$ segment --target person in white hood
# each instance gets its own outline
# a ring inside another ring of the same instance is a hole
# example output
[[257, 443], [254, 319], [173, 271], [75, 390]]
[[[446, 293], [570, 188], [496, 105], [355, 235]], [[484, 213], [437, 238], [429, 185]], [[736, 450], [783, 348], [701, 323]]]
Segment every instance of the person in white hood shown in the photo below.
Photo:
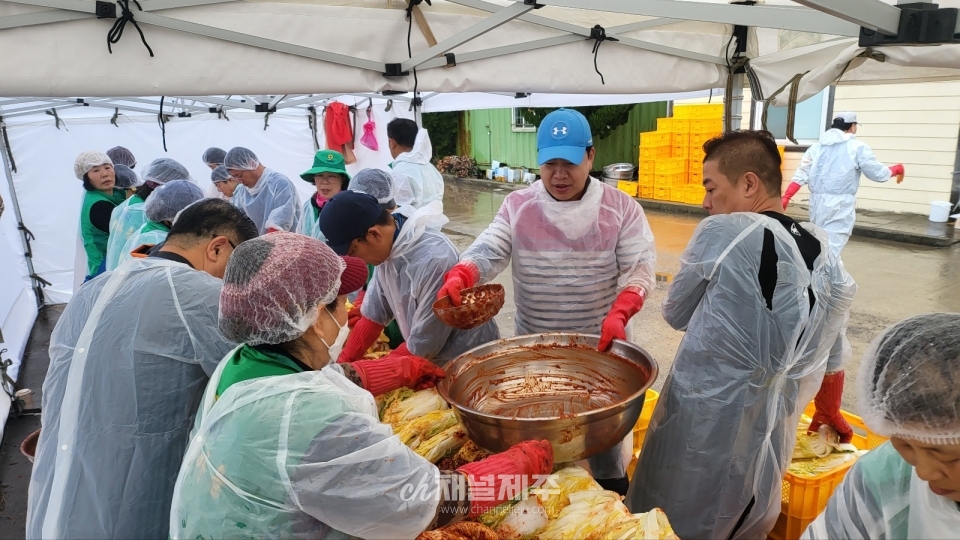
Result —
[[856, 197], [862, 172], [869, 180], [882, 183], [895, 176], [898, 184], [903, 181], [904, 165], [898, 164], [888, 167], [877, 160], [872, 150], [856, 138], [858, 124], [856, 112], [840, 112], [833, 120], [832, 127], [821, 136], [820, 141], [809, 148], [805, 154], [782, 198], [782, 204], [785, 209], [790, 200], [803, 185], [810, 185], [810, 220], [828, 233], [831, 251], [838, 257], [851, 235], [856, 216]]
[[387, 126], [390, 153], [395, 160], [391, 165], [397, 184], [397, 206], [410, 206], [420, 208], [434, 201], [443, 201], [444, 183], [442, 175], [430, 162], [432, 155], [432, 147], [427, 130], [420, 129], [413, 120], [398, 118], [391, 121]]

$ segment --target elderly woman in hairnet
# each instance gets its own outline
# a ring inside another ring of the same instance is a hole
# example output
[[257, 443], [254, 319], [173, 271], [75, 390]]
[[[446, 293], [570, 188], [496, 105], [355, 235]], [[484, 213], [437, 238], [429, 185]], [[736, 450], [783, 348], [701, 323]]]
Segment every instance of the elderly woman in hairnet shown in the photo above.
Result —
[[104, 271], [109, 237], [111, 215], [115, 208], [126, 200], [126, 190], [116, 188], [116, 178], [113, 163], [110, 157], [104, 153], [95, 151], [88, 151], [80, 154], [75, 160], [74, 171], [77, 178], [82, 181], [85, 192], [81, 209], [79, 230], [86, 257], [86, 279], [91, 279]]
[[846, 475], [824, 511], [801, 536], [805, 539], [871, 538], [906, 539], [928, 539], [957, 538], [960, 531], [960, 372], [960, 313], [935, 313], [912, 317], [889, 327], [874, 341], [861, 362], [857, 382], [859, 407], [863, 420], [871, 430], [891, 439], [858, 460]]
[[[220, 363], [207, 388], [197, 416], [197, 423], [175, 486], [170, 522], [171, 538], [283, 537], [312, 539], [346, 535], [363, 538], [413, 538], [426, 529], [473, 516], [505, 500], [506, 489], [499, 489], [504, 477], [516, 481], [552, 470], [552, 447], [545, 441], [529, 441], [450, 473], [442, 472], [400, 442], [389, 426], [380, 423], [374, 395], [402, 387], [426, 388], [433, 385], [443, 371], [413, 355], [332, 365], [346, 338], [345, 295], [363, 284], [363, 263], [342, 259], [320, 241], [302, 235], [279, 233], [248, 241], [237, 248], [226, 270], [220, 304], [220, 331], [226, 336], [243, 344]], [[471, 501], [465, 487], [493, 474], [494, 501]]]
[[133, 256], [131, 252], [138, 251], [140, 256], [146, 256], [149, 249], [163, 242], [166, 238], [174, 220], [178, 213], [188, 206], [204, 198], [202, 190], [194, 183], [184, 180], [175, 180], [156, 189], [144, 206], [144, 213], [147, 220], [134, 235], [130, 237], [119, 262], [121, 264]]
[[301, 217], [301, 209], [296, 189], [292, 182], [284, 175], [263, 165], [251, 150], [241, 147], [235, 147], [225, 154], [223, 166], [246, 188], [235, 192], [232, 203], [241, 209], [256, 223], [261, 234], [280, 231], [296, 231]]
[[319, 217], [327, 201], [340, 192], [348, 189], [351, 179], [346, 170], [344, 157], [338, 152], [331, 150], [319, 150], [315, 155], [312, 168], [299, 175], [302, 179], [316, 187], [316, 192], [303, 205], [301, 218], [297, 231], [302, 234], [322, 241], [326, 240], [319, 227]]
[[106, 270], [115, 270], [119, 264], [122, 256], [126, 256], [129, 252], [126, 247], [131, 237], [135, 235], [147, 220], [144, 214], [144, 204], [149, 198], [155, 189], [174, 180], [192, 180], [188, 171], [181, 163], [169, 158], [158, 158], [152, 162], [142, 171], [140, 184], [137, 188], [136, 193], [114, 209], [110, 218], [109, 229], [110, 233], [106, 254]]

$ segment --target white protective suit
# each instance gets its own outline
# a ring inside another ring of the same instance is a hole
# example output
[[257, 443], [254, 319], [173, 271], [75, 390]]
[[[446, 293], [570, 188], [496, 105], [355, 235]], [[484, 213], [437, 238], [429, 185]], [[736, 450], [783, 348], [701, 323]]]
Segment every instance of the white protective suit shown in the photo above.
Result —
[[887, 539], [956, 539], [960, 528], [960, 513], [956, 502], [933, 493], [928, 484], [917, 476], [915, 469], [906, 462], [888, 442], [861, 457], [848, 472], [830, 500], [825, 510], [807, 529], [800, 538], [807, 540], [854, 538]]
[[312, 203], [313, 197], [311, 196], [303, 205], [299, 224], [295, 232], [321, 241], [325, 243], [326, 239], [319, 227], [319, 213]]
[[432, 147], [427, 130], [419, 129], [413, 149], [409, 152], [400, 154], [391, 165], [397, 191], [396, 202], [398, 206], [412, 206], [416, 208], [420, 208], [434, 201], [443, 201], [444, 183], [442, 175], [430, 162], [432, 155]]
[[839, 256], [852, 232], [856, 216], [856, 194], [860, 185], [860, 173], [864, 174], [868, 179], [878, 182], [886, 182], [892, 177], [889, 167], [878, 161], [869, 147], [855, 138], [853, 134], [846, 133], [838, 129], [830, 129], [822, 135], [819, 142], [810, 147], [804, 155], [792, 181], [801, 185], [810, 185], [810, 221], [825, 230], [829, 237], [830, 248], [835, 256]]
[[413, 539], [433, 522], [440, 499], [440, 470], [398, 441], [389, 425], [379, 423], [374, 396], [349, 381], [335, 363], [319, 371], [254, 379], [232, 385], [218, 399], [214, 399], [225, 359], [209, 382], [197, 418], [197, 423], [175, 485], [170, 521], [170, 538], [290, 538], [317, 539], [348, 536], [371, 539]]
[[257, 226], [259, 234], [263, 234], [270, 228], [291, 232], [296, 232], [301, 216], [301, 211], [299, 199], [295, 186], [285, 175], [266, 167], [256, 185], [252, 188], [237, 188], [231, 202], [244, 211]]
[[[656, 253], [653, 235], [641, 206], [622, 192], [590, 177], [586, 193], [580, 201], [555, 201], [539, 180], [529, 188], [508, 194], [491, 224], [463, 254], [462, 260], [472, 262], [480, 271], [481, 283], [489, 282], [503, 271], [511, 261], [516, 309], [516, 335], [563, 331], [600, 335], [601, 325], [618, 294], [628, 287], [639, 287], [647, 296], [654, 290]], [[632, 435], [607, 452], [589, 459], [587, 466], [596, 479], [624, 478], [631, 458]]]
[[408, 218], [394, 241], [390, 256], [377, 267], [361, 306], [361, 314], [375, 323], [386, 326], [395, 319], [411, 353], [429, 359], [440, 366], [469, 350], [499, 338], [499, 330], [492, 320], [476, 328], [465, 330], [454, 329], [436, 318], [432, 307], [443, 284], [444, 276], [459, 260], [458, 250], [440, 229], [448, 220], [443, 214], [441, 201], [434, 201], [414, 212], [412, 207], [401, 207], [395, 212]]
[[119, 256], [119, 264], [122, 264], [133, 257], [130, 252], [144, 245], [156, 245], [165, 241], [170, 230], [164, 225], [152, 222], [148, 220], [133, 234], [129, 237]]
[[30, 484], [26, 538], [166, 538], [168, 531], [170, 502], [175, 481], [203, 389], [218, 360], [236, 345], [223, 339], [218, 329], [218, 306], [221, 280], [177, 262], [157, 258], [134, 259], [84, 285], [67, 305], [51, 337], [49, 370], [43, 386], [42, 430]]
[[123, 251], [130, 237], [134, 235], [146, 221], [144, 201], [135, 195], [116, 207], [112, 213], [109, 228], [109, 235], [106, 259], [106, 270], [111, 271], [116, 269], [121, 262], [121, 256], [130, 251]]
[[[827, 358], [855, 294], [856, 284], [828, 249], [822, 230], [803, 225], [820, 240], [821, 250], [810, 273], [795, 241], [780, 222], [761, 214], [737, 213], [707, 217], [698, 227], [681, 258], [681, 268], [675, 276], [661, 310], [666, 321], [675, 329], [686, 331], [649, 426], [641, 455], [625, 502], [632, 512], [645, 512], [657, 506], [665, 511], [679, 538], [765, 538], [774, 525], [781, 508], [782, 479], [791, 458], [800, 414], [817, 392], [825, 371]], [[758, 280], [765, 235], [771, 240], [778, 259], [777, 278], [769, 310]], [[809, 287], [817, 300], [812, 310], [809, 301]]]

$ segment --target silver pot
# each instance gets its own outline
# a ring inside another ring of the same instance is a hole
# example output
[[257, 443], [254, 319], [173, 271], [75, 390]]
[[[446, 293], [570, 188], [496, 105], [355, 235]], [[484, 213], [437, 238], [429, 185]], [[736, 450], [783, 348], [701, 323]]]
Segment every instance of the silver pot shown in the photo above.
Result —
[[439, 393], [451, 406], [469, 438], [481, 447], [492, 452], [501, 452], [522, 441], [546, 439], [553, 444], [555, 463], [574, 462], [606, 451], [625, 438], [637, 421], [642, 411], [646, 391], [657, 378], [658, 365], [646, 351], [627, 341], [615, 341], [609, 354], [597, 352], [598, 336], [569, 333], [550, 333], [521, 336], [492, 342], [467, 352], [445, 366], [447, 375], [438, 386]]
[[603, 168], [603, 177], [611, 179], [617, 179], [628, 180], [632, 179], [636, 167], [628, 163], [618, 163], [609, 165]]

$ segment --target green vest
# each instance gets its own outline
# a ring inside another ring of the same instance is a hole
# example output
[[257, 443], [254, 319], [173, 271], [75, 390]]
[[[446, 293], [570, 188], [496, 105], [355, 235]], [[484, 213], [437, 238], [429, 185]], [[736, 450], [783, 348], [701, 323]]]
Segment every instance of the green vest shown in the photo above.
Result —
[[90, 210], [95, 203], [102, 201], [110, 202], [115, 207], [125, 201], [126, 195], [125, 191], [120, 189], [113, 189], [112, 194], [108, 195], [98, 190], [85, 192], [80, 219], [80, 230], [87, 259], [87, 275], [92, 276], [97, 272], [106, 255], [109, 233], [102, 231], [93, 225], [90, 219]]
[[276, 352], [259, 348], [243, 345], [229, 358], [222, 372], [217, 386], [216, 397], [218, 398], [232, 385], [249, 380], [263, 377], [293, 374], [305, 371], [302, 367], [287, 356]]
[[[140, 230], [140, 234], [142, 234], [154, 231], [162, 231], [168, 233], [171, 229], [164, 224], [160, 222], [156, 222], [147, 220]], [[140, 246], [134, 246], [135, 248]]]

